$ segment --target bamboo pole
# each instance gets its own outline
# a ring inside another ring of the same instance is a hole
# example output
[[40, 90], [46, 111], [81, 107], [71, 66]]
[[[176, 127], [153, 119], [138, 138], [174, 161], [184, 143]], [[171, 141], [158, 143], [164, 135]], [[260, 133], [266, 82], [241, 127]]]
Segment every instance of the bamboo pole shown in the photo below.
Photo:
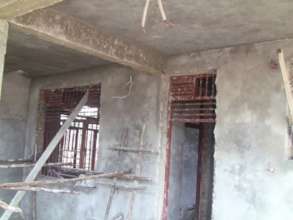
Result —
[[4, 190], [19, 191], [39, 192], [42, 192], [55, 193], [74, 194], [79, 194], [80, 192], [70, 189], [60, 189], [54, 188], [38, 187], [18, 186], [16, 187], [9, 187], [4, 189]]
[[[138, 176], [131, 174], [128, 173], [130, 172], [125, 172], [124, 171], [125, 175], [118, 177], [116, 177], [117, 179], [127, 181], [131, 181], [148, 182], [152, 182], [152, 179], [148, 177]], [[103, 174], [100, 172], [92, 171], [88, 171], [80, 169], [74, 168], [66, 168], [64, 169], [65, 173], [67, 171], [72, 172], [72, 174], [81, 175], [79, 174], [88, 175], [94, 175]], [[107, 178], [114, 178], [112, 177], [104, 177]], [[62, 172], [62, 167], [61, 170]]]
[[279, 49], [278, 52], [279, 63], [283, 79], [284, 83], [284, 86], [286, 94], [288, 105], [290, 113], [290, 121], [292, 124], [293, 114], [293, 95], [291, 89], [292, 89], [290, 83], [290, 76], [288, 71], [287, 68], [284, 56], [284, 53], [282, 49]]
[[87, 176], [83, 176], [75, 178], [69, 179], [62, 179], [50, 180], [30, 181], [22, 182], [8, 183], [0, 184], [0, 190], [1, 190], [18, 187], [41, 187], [53, 185], [63, 185], [67, 183], [73, 183], [90, 180], [93, 180], [101, 178], [117, 178], [122, 176], [126, 174], [124, 173], [115, 172], [111, 173], [106, 173], [95, 175]]
[[18, 207], [11, 206], [6, 203], [5, 202], [0, 200], [0, 208], [5, 209], [3, 210], [8, 210], [14, 213], [23, 213], [23, 211]]
[[[36, 164], [31, 162], [27, 162], [25, 163], [0, 163], [0, 169], [11, 168], [21, 168], [34, 167], [35, 165]], [[72, 165], [72, 163], [48, 163], [43, 166], [44, 167], [50, 167], [65, 166]]]

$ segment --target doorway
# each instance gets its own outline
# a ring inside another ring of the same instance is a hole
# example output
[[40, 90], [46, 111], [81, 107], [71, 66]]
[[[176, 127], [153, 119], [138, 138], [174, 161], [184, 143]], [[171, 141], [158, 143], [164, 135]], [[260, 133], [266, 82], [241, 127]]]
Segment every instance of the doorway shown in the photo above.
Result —
[[213, 157], [214, 153], [214, 130], [216, 119], [215, 111], [216, 105], [216, 85], [215, 87], [216, 71], [205, 74], [188, 76], [177, 76], [171, 78], [170, 95], [170, 101], [168, 147], [168, 161], [166, 165], [167, 173], [166, 179], [164, 220], [210, 220], [211, 216], [213, 185], [213, 181], [214, 161]]

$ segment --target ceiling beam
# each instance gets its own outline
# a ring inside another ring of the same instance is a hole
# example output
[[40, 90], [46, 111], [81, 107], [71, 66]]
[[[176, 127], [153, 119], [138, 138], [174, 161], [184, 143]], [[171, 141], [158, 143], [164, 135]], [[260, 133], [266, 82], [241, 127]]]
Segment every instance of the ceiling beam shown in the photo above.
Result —
[[64, 1], [62, 0], [0, 0], [0, 19], [10, 19], [16, 17], [21, 16], [34, 11], [34, 10], [41, 9], [51, 6], [55, 4]]
[[165, 63], [165, 58], [158, 52], [152, 49], [134, 45], [133, 43], [127, 42], [111, 35], [102, 33], [95, 28], [73, 17], [64, 15], [52, 9], [47, 9], [43, 10], [39, 10], [21, 17], [18, 17], [10, 21], [13, 24], [27, 33], [36, 35], [45, 40], [94, 56], [98, 58], [127, 66], [140, 71], [155, 74], [159, 74], [163, 73], [163, 66]]

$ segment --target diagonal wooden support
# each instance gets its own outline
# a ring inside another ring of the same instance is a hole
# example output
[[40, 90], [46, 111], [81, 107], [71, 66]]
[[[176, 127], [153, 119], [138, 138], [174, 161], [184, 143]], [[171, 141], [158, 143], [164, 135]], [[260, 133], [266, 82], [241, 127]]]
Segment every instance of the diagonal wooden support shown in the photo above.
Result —
[[286, 62], [285, 63], [284, 53], [282, 49], [279, 49], [278, 52], [278, 56], [280, 68], [281, 68], [282, 76], [284, 83], [285, 90], [288, 104], [289, 109], [290, 113], [290, 123], [292, 123], [293, 115], [293, 97], [291, 85], [290, 81], [290, 75], [287, 69]]
[[[64, 124], [62, 126], [50, 143], [42, 155], [39, 159], [34, 167], [26, 178], [24, 182], [29, 182], [35, 180], [37, 176], [48, 159], [55, 149], [67, 130], [78, 115], [83, 106], [85, 105], [88, 100], [88, 91], [83, 97]], [[18, 191], [10, 203], [10, 206], [15, 207], [17, 207], [25, 195], [26, 192], [22, 191]], [[14, 213], [10, 212], [12, 211], [6, 210], [2, 216], [0, 220], [8, 220], [11, 216]]]

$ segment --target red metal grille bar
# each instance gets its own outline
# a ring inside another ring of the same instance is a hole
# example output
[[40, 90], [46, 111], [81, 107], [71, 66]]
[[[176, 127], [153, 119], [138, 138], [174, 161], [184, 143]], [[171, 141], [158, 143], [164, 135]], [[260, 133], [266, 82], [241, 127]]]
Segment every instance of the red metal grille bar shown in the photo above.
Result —
[[[43, 90], [41, 94], [43, 100], [45, 112], [45, 122], [44, 143], [45, 147], [51, 139], [62, 125], [72, 110], [86, 91], [89, 91], [89, 96], [87, 104], [83, 108], [76, 119], [66, 133], [60, 142], [57, 150], [53, 154], [49, 161], [56, 162], [71, 163], [73, 164], [66, 167], [71, 168], [76, 168], [88, 170], [95, 170], [98, 148], [100, 105], [100, 95], [101, 89], [99, 84], [98, 86], [71, 88], [52, 90]], [[44, 174], [49, 175], [55, 175], [48, 170], [44, 170]]]
[[171, 120], [174, 121], [190, 123], [211, 123], [215, 122], [216, 118], [215, 112], [216, 104], [216, 85], [215, 87], [216, 73], [211, 73], [209, 74], [196, 75], [188, 76], [179, 76], [171, 77], [171, 84], [170, 88], [171, 100]]

